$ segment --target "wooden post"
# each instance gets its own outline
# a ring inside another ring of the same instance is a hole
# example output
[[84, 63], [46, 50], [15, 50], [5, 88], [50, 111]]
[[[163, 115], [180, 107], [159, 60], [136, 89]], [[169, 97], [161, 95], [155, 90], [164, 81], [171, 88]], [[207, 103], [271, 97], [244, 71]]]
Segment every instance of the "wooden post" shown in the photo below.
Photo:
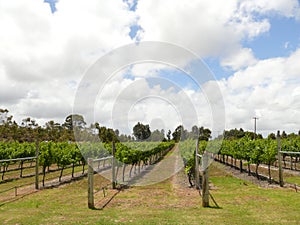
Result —
[[205, 207], [209, 207], [209, 185], [208, 168], [208, 156], [206, 152], [204, 152], [202, 156], [202, 165], [203, 169], [202, 182], [202, 206]]
[[38, 190], [39, 188], [39, 141], [37, 138], [36, 143], [36, 158], [35, 173], [35, 189]]
[[283, 178], [282, 163], [281, 156], [280, 150], [281, 152], [281, 144], [280, 135], [280, 131], [278, 131], [277, 134], [277, 138], [278, 150], [277, 148], [278, 152], [278, 159], [279, 175], [279, 182], [281, 187], [285, 186], [284, 185]]
[[93, 190], [94, 184], [94, 179], [93, 181], [94, 176], [93, 163], [93, 159], [89, 158], [88, 159], [88, 208], [92, 209], [95, 208], [94, 205], [94, 195], [93, 191], [95, 190]]
[[243, 171], [243, 162], [241, 158], [240, 160], [240, 173], [244, 172]]
[[115, 189], [116, 189], [116, 181], [115, 166], [115, 144], [113, 140], [112, 145], [112, 156], [113, 154], [112, 163], [112, 188]]
[[196, 189], [200, 189], [200, 183], [199, 168], [199, 159], [198, 152], [199, 140], [198, 138], [196, 142], [195, 157], [195, 185]]

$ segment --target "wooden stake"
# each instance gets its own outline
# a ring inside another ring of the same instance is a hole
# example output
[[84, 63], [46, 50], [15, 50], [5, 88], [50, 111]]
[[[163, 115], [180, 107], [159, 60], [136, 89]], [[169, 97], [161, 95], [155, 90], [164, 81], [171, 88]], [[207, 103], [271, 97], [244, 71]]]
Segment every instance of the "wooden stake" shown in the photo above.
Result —
[[39, 158], [38, 160], [39, 156], [39, 141], [37, 138], [36, 143], [36, 158], [35, 173], [35, 189], [38, 190], [39, 188]]
[[93, 194], [94, 190], [93, 191], [94, 184], [94, 179], [93, 181], [94, 176], [93, 163], [93, 159], [89, 158], [88, 159], [88, 208], [93, 209], [95, 208], [94, 203], [94, 192]]
[[199, 160], [198, 151], [199, 141], [198, 138], [196, 142], [195, 157], [195, 185], [196, 189], [200, 189], [200, 178], [199, 174], [200, 176], [199, 171]]
[[209, 185], [208, 168], [208, 156], [206, 152], [205, 152], [202, 157], [203, 161], [202, 165], [203, 169], [202, 182], [202, 206], [205, 207], [209, 207]]
[[279, 182], [281, 187], [285, 186], [284, 185], [283, 178], [282, 163], [281, 156], [280, 150], [281, 152], [281, 144], [280, 135], [280, 131], [278, 131], [277, 134], [277, 140], [278, 148], [277, 146], [278, 156], [279, 176]]
[[113, 154], [112, 163], [112, 188], [115, 189], [116, 189], [116, 181], [115, 166], [115, 144], [113, 140], [112, 145], [112, 156]]

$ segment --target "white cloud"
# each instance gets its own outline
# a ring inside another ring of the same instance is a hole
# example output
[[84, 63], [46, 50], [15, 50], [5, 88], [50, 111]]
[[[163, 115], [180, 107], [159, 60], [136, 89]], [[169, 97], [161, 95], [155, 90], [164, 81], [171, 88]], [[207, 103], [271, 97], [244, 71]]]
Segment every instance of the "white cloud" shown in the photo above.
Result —
[[222, 4], [222, 2], [202, 1], [191, 1], [187, 2], [183, 1], [175, 1], [169, 0], [157, 2], [158, 1], [146, 1], [142, 0], [138, 2], [136, 11], [139, 17], [139, 23], [144, 31], [143, 36], [143, 40], [154, 40], [170, 42], [190, 49], [203, 57], [211, 55], [216, 55], [223, 51], [227, 44], [231, 45], [236, 42], [234, 33], [225, 27], [225, 23], [230, 19], [233, 14], [236, 7], [236, 1], [231, 0], [226, 2], [226, 4]]
[[[170, 42], [187, 48], [193, 51], [201, 57], [215, 56], [223, 58], [237, 58], [242, 52], [250, 54], [249, 50], [244, 48], [240, 45], [240, 41], [246, 38], [252, 38], [266, 32], [270, 29], [270, 25], [267, 19], [255, 19], [251, 12], [244, 12], [241, 8], [238, 1], [234, 0], [226, 1], [225, 5], [223, 1], [205, 1], [193, 0], [188, 2], [169, 0], [161, 2], [140, 0], [136, 10], [139, 17], [139, 24], [143, 29], [142, 40], [156, 40]], [[232, 55], [237, 53], [237, 57]]]
[[271, 58], [266, 60], [262, 60], [244, 70], [239, 71], [226, 80], [220, 81], [220, 85], [226, 105], [226, 116], [228, 128], [241, 127], [248, 129], [253, 129], [252, 118], [254, 116], [260, 117], [258, 124], [258, 129], [265, 134], [269, 132], [276, 132], [276, 130], [285, 130], [289, 132], [297, 132], [300, 128], [300, 97], [299, 93], [300, 75], [298, 63], [300, 59], [299, 49], [287, 58]]
[[[93, 0], [87, 2], [79, 0], [69, 1], [59, 1], [56, 5], [58, 10], [52, 15], [48, 4], [41, 1], [30, 1], [22, 2], [13, 0], [11, 1], [1, 1], [0, 14], [0, 28], [2, 32], [0, 38], [0, 83], [1, 87], [0, 106], [9, 109], [19, 121], [25, 114], [33, 116], [39, 119], [57, 118], [59, 113], [61, 119], [71, 112], [71, 107], [75, 92], [74, 87], [90, 64], [105, 53], [114, 48], [132, 42], [128, 34], [130, 30], [129, 26], [135, 22], [136, 18], [133, 12], [129, 11], [126, 3], [116, 0], [104, 2]], [[32, 90], [37, 94], [33, 100]]]
[[[107, 125], [112, 124], [128, 131], [134, 120], [138, 119], [148, 122], [158, 121], [166, 127], [174, 129], [183, 117], [187, 128], [197, 123], [212, 127], [212, 114], [208, 96], [214, 104], [218, 104], [215, 94], [215, 83], [219, 85], [222, 91], [226, 108], [226, 120], [227, 128], [242, 127], [246, 129], [253, 129], [252, 116], [259, 115], [258, 131], [274, 131], [278, 129], [289, 131], [299, 130], [300, 95], [299, 93], [300, 49], [292, 53], [289, 57], [273, 58], [257, 61], [252, 50], [241, 45], [244, 40], [250, 41], [270, 30], [269, 15], [300, 18], [299, 3], [295, 0], [287, 0], [269, 1], [265, 0], [249, 1], [228, 0], [225, 5], [223, 0], [216, 1], [196, 0], [185, 1], [173, 0], [155, 1], [139, 0], [136, 12], [130, 11], [127, 4], [120, 0], [105, 1], [61, 0], [56, 4], [57, 12], [51, 14], [48, 4], [41, 1], [1, 1], [0, 14], [0, 29], [2, 30], [0, 38], [0, 108], [8, 108], [18, 121], [27, 116], [32, 116], [41, 121], [53, 119], [61, 122], [71, 111], [77, 86], [83, 74], [96, 59], [115, 48], [133, 42], [129, 36], [130, 26], [137, 22], [142, 28], [138, 35], [144, 40], [153, 40], [169, 42], [189, 49], [201, 57], [216, 57], [220, 59], [221, 66], [228, 67], [236, 71], [231, 77], [216, 82], [211, 81], [203, 85], [203, 93], [188, 87], [165, 88], [161, 85], [151, 85], [144, 79], [150, 76], [159, 77], [161, 70], [170, 69], [166, 65], [151, 63], [138, 64], [126, 69], [134, 76], [125, 80], [121, 75], [117, 75], [107, 82], [97, 102], [91, 103], [85, 110], [95, 106], [95, 114], [100, 123]], [[151, 55], [165, 55], [158, 49], [151, 49]], [[188, 60], [184, 57], [178, 60], [178, 64], [183, 67]], [[131, 7], [133, 1], [128, 1]], [[127, 57], [131, 57], [130, 51]]]
[[[138, 121], [149, 124], [156, 120], [161, 121], [163, 126], [161, 129], [175, 129], [179, 124], [183, 124], [185, 127], [190, 129], [193, 125], [198, 124], [198, 117], [204, 117], [208, 125], [212, 123], [208, 122], [211, 120], [209, 113], [205, 115], [209, 107], [201, 107], [202, 104], [207, 104], [206, 100], [203, 94], [190, 90], [181, 88], [180, 90], [176, 87], [163, 88], [159, 85], [153, 86], [144, 78], [136, 78], [132, 80], [115, 78], [107, 83], [97, 98], [97, 103], [91, 107], [93, 108], [85, 108], [85, 110], [94, 110], [95, 120], [107, 126], [117, 127], [122, 132], [130, 133], [133, 127]], [[158, 129], [158, 127], [151, 127], [151, 129]], [[194, 101], [196, 97], [199, 101]], [[119, 76], [123, 75], [120, 71]], [[199, 109], [205, 110], [203, 111], [197, 109]]]
[[225, 58], [221, 61], [221, 65], [225, 67], [229, 67], [236, 71], [247, 67], [252, 65], [256, 63], [257, 61], [257, 60], [254, 56], [252, 50], [248, 48], [242, 48], [237, 51], [239, 52], [234, 52], [230, 55]]
[[259, 0], [249, 0], [244, 1], [232, 0], [226, 1], [226, 5], [222, 0], [217, 1], [193, 0], [187, 2], [176, 0], [155, 1], [139, 0], [136, 11], [139, 18], [139, 24], [143, 29], [140, 34], [142, 40], [155, 40], [168, 42], [176, 44], [192, 50], [201, 57], [218, 57], [225, 66], [231, 66], [233, 70], [237, 70], [243, 67], [253, 64], [256, 60], [253, 53], [250, 49], [242, 47], [241, 42], [245, 40], [251, 40], [269, 31], [271, 27], [269, 20], [269, 15], [277, 15], [296, 18], [300, 11], [298, 0], [281, 0], [277, 1]]
[[296, 17], [299, 12], [299, 4], [298, 0], [278, 0], [274, 1], [262, 0], [247, 0], [241, 2], [240, 7], [246, 12], [256, 12], [261, 14], [274, 13], [280, 14], [280, 15], [288, 17]]

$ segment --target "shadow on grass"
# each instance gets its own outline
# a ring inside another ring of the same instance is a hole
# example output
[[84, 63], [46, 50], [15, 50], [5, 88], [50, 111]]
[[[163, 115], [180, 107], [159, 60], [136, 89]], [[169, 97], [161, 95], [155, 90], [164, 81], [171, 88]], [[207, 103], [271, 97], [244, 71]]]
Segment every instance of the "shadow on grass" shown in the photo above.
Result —
[[89, 209], [96, 210], [103, 210], [117, 195], [122, 191], [126, 189], [131, 188], [127, 185], [124, 185], [122, 184], [118, 186], [116, 190], [118, 190], [110, 197], [109, 197], [101, 207], [97, 206], [97, 202], [96, 205], [96, 206], [92, 208]]
[[222, 207], [218, 206], [209, 206], [205, 208], [216, 209], [224, 209]]
[[31, 192], [19, 195], [16, 197], [11, 198], [5, 201], [0, 203], [0, 207], [1, 207], [9, 203], [15, 202], [21, 199], [34, 193], [38, 192], [38, 190], [33, 190], [35, 191], [31, 191]]

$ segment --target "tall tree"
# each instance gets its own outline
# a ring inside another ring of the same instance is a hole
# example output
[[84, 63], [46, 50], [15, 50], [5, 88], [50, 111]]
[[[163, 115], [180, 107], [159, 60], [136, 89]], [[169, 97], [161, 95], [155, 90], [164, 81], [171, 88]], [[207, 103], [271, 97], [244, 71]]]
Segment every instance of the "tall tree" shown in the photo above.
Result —
[[204, 128], [203, 126], [199, 128], [199, 140], [203, 140], [208, 141], [209, 139], [210, 137], [211, 139], [211, 132], [208, 128]]
[[78, 114], [72, 114], [66, 117], [64, 125], [67, 129], [72, 130], [75, 128], [73, 127], [77, 127], [81, 129], [86, 125], [86, 121], [85, 123], [84, 118], [82, 115]]
[[151, 133], [150, 128], [148, 124], [146, 125], [143, 124], [139, 122], [133, 127], [133, 134], [137, 140], [144, 140], [150, 137]]
[[184, 129], [185, 128], [181, 125], [179, 125], [172, 134], [173, 138], [173, 140], [176, 140], [174, 141], [179, 142], [181, 138], [182, 133]]
[[166, 136], [167, 136], [167, 140], [170, 141], [171, 139], [171, 130], [168, 130], [168, 132]]

